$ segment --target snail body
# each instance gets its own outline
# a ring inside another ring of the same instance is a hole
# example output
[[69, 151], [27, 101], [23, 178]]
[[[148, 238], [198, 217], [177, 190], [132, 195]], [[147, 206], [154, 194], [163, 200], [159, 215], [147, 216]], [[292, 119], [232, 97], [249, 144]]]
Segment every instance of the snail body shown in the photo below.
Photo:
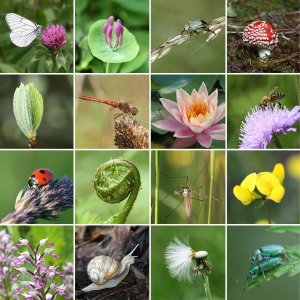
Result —
[[133, 264], [136, 256], [132, 256], [132, 254], [138, 246], [138, 245], [127, 255], [120, 262], [112, 257], [103, 255], [97, 256], [90, 261], [87, 267], [87, 272], [90, 279], [93, 283], [81, 290], [84, 292], [89, 292], [95, 290], [100, 290], [117, 286], [128, 274], [130, 269], [131, 264]]

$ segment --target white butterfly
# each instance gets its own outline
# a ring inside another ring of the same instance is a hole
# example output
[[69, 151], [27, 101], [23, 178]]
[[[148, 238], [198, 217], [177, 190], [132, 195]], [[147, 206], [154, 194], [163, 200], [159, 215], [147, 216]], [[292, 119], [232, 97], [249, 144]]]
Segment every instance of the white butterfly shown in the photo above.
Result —
[[43, 26], [37, 24], [25, 18], [14, 13], [8, 13], [5, 17], [7, 23], [11, 30], [10, 37], [12, 43], [19, 47], [25, 47], [32, 43], [35, 38], [42, 32], [43, 28]]

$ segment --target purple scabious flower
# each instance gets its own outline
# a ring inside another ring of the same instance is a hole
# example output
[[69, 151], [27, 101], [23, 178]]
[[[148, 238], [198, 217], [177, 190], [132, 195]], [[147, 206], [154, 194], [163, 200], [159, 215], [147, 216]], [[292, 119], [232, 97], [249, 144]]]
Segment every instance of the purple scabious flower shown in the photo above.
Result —
[[63, 25], [50, 25], [44, 29], [41, 34], [41, 38], [44, 45], [45, 45], [51, 50], [57, 51], [67, 42], [66, 39], [66, 31]]
[[290, 127], [300, 120], [300, 106], [299, 105], [290, 110], [286, 109], [288, 108], [268, 107], [267, 109], [263, 109], [256, 107], [251, 110], [247, 115], [241, 125], [240, 142], [239, 149], [266, 149], [268, 145], [274, 136], [282, 133], [286, 134], [288, 132], [295, 132], [297, 129]]

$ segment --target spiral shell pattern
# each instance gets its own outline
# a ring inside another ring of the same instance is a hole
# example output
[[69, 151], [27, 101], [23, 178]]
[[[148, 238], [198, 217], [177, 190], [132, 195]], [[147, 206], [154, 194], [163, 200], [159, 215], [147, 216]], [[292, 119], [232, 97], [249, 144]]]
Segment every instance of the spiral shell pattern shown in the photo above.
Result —
[[87, 272], [92, 282], [96, 284], [101, 285], [105, 283], [106, 281], [110, 279], [118, 273], [120, 269], [120, 262], [109, 256], [108, 256], [100, 255], [102, 256], [97, 256], [90, 261], [87, 267]]

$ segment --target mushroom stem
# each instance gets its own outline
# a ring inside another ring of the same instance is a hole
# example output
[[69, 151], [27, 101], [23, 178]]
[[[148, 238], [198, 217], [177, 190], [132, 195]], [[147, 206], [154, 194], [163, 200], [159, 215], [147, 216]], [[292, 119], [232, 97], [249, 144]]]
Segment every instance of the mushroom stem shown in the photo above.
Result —
[[270, 56], [271, 55], [271, 51], [267, 49], [263, 49], [261, 48], [259, 49], [258, 50], [258, 54], [261, 60], [267, 59], [269, 55]]

